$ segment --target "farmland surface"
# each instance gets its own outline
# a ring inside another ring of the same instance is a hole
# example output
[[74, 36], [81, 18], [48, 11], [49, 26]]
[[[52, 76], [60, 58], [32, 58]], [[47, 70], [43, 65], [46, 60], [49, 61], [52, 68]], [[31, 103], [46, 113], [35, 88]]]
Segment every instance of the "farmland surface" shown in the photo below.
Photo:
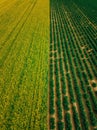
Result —
[[95, 0], [27, 0], [0, 0], [0, 130], [97, 130], [97, 1]]
[[74, 4], [78, 4], [77, 5], [89, 19], [97, 26], [97, 0], [74, 0], [72, 1], [76, 3]]
[[[89, 1], [83, 2], [83, 4], [86, 10], [83, 9], [80, 2], [75, 0], [74, 1], [64, 0], [51, 0], [50, 7], [51, 7], [50, 14], [50, 50], [49, 69], [50, 67], [49, 76], [49, 129], [52, 130], [52, 129], [59, 130], [97, 130], [97, 26], [91, 16], [91, 12], [89, 15], [89, 8], [86, 6]], [[97, 17], [93, 17], [96, 19]]]
[[47, 0], [0, 0], [0, 130], [43, 130], [47, 129], [47, 92], [48, 70], [49, 36], [49, 1]]

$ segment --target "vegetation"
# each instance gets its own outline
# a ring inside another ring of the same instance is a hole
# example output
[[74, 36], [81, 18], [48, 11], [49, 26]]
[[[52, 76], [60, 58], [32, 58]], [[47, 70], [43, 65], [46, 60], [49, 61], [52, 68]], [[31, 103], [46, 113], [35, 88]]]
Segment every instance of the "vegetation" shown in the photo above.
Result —
[[97, 130], [97, 0], [29, 0], [0, 0], [0, 130], [67, 130]]
[[48, 66], [49, 44], [49, 1], [41, 0], [0, 0], [0, 130], [23, 130], [27, 129], [32, 130], [40, 130], [47, 129], [47, 115], [48, 83]]
[[[87, 1], [82, 5], [80, 0], [55, 0], [51, 0], [50, 4], [51, 8], [50, 13], [50, 62], [50, 71], [51, 75], [49, 78], [51, 82], [51, 78], [53, 83], [53, 87], [49, 86], [50, 93], [49, 104], [51, 103], [53, 105], [48, 109], [53, 110], [54, 110], [53, 113], [49, 113], [49, 117], [53, 117], [55, 120], [54, 124], [56, 125], [53, 129], [63, 130], [62, 129], [70, 130], [74, 129], [79, 130], [84, 130], [97, 129], [97, 88], [96, 90], [97, 84], [97, 71], [96, 73], [97, 65], [97, 49], [96, 42], [97, 44], [97, 39], [95, 35], [97, 32], [97, 27], [91, 19], [88, 14], [90, 10], [89, 9], [86, 5], [86, 3], [92, 2], [91, 0]], [[84, 9], [83, 6], [87, 8]], [[95, 19], [95, 24], [96, 22], [96, 17]]]

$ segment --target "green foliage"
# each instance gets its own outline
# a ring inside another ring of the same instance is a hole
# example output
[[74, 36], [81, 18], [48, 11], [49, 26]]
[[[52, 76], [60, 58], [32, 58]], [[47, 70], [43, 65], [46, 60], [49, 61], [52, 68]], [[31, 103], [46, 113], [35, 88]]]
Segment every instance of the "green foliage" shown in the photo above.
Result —
[[94, 81], [92, 84], [93, 87], [97, 87], [97, 85]]
[[54, 129], [55, 127], [55, 120], [52, 116], [50, 119], [50, 129]]
[[69, 109], [69, 104], [68, 97], [66, 96], [63, 97], [63, 102], [64, 110], [68, 111], [70, 108]]
[[72, 107], [73, 113], [73, 117], [75, 125], [76, 130], [81, 130], [79, 118], [78, 114], [76, 110], [76, 107], [74, 106]]
[[58, 130], [64, 130], [64, 125], [62, 121], [59, 121], [57, 122]]
[[65, 129], [68, 130], [72, 130], [72, 126], [71, 122], [70, 113], [66, 113], [65, 116]]

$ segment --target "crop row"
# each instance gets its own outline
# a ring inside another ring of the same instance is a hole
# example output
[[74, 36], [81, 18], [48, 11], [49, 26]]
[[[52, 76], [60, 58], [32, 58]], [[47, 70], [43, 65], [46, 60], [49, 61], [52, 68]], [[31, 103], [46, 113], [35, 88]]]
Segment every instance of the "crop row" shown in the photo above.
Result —
[[[77, 13], [71, 8], [76, 7], [71, 5], [69, 6], [61, 1], [56, 0], [56, 2], [52, 1], [51, 2], [51, 20], [50, 24], [51, 28], [50, 37], [51, 37], [50, 46], [50, 81], [53, 83], [50, 83], [50, 118], [54, 120], [50, 121], [50, 127], [51, 129], [58, 128], [59, 130], [64, 128], [71, 129], [75, 126], [75, 129], [89, 129], [97, 126], [97, 119], [95, 115], [96, 114], [97, 106], [96, 96], [93, 88], [97, 87], [96, 86], [96, 82], [91, 83], [89, 82], [93, 80], [97, 77], [97, 73], [95, 70], [97, 64], [96, 61], [96, 48], [94, 40], [94, 37], [89, 32], [89, 30], [84, 31], [82, 25], [75, 18], [75, 17], [83, 15], [79, 11], [77, 15]], [[91, 47], [92, 49], [91, 57], [87, 52], [87, 49], [84, 49], [85, 45], [86, 45], [86, 41], [85, 36], [88, 40], [88, 35], [90, 35], [91, 36], [88, 42], [89, 42], [89, 46], [87, 45], [90, 49]], [[84, 33], [82, 40], [80, 37], [80, 33], [83, 34]], [[96, 31], [91, 29], [90, 27], [90, 31]], [[82, 30], [83, 32], [81, 33]], [[74, 126], [73, 124], [74, 121]]]

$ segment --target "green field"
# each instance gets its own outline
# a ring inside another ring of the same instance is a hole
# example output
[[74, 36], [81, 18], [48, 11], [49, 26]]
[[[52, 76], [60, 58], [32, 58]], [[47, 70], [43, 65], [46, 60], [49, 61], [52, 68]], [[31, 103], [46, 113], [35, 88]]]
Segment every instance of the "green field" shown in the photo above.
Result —
[[[88, 13], [83, 11], [81, 7], [79, 7], [79, 4], [73, 1], [65, 0], [51, 0], [50, 7], [51, 7], [50, 12], [50, 58], [49, 85], [49, 100], [50, 104], [49, 109], [49, 129], [52, 130], [52, 129], [57, 130], [97, 130], [97, 34], [97, 27], [92, 21], [90, 17], [86, 15]], [[86, 3], [83, 2], [84, 7]], [[87, 7], [86, 10], [88, 11]]]
[[72, 1], [76, 3], [74, 4], [78, 4], [77, 5], [89, 19], [97, 26], [97, 0], [74, 0]]
[[27, 0], [0, 0], [0, 130], [97, 130], [97, 1], [95, 0]]

